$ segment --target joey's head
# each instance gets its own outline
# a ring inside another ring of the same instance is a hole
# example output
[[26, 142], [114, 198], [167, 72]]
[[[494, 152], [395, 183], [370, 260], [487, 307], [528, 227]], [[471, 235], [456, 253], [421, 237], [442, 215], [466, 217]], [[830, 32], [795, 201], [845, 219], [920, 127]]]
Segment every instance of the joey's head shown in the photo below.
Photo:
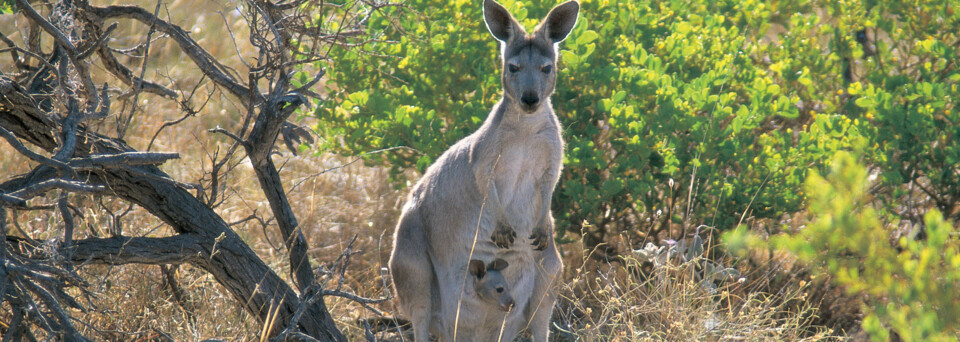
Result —
[[498, 258], [486, 265], [481, 260], [471, 260], [469, 264], [469, 270], [471, 275], [473, 275], [477, 295], [485, 302], [497, 305], [503, 311], [510, 311], [515, 303], [507, 283], [501, 271], [508, 266], [508, 262]]
[[501, 5], [493, 0], [484, 0], [483, 9], [485, 22], [488, 29], [495, 38], [501, 42], [502, 83], [505, 99], [527, 113], [535, 113], [554, 91], [556, 80], [556, 66], [558, 51], [558, 44], [565, 39], [578, 21], [579, 3], [573, 0], [555, 6], [535, 29], [533, 34], [528, 34], [515, 18]]

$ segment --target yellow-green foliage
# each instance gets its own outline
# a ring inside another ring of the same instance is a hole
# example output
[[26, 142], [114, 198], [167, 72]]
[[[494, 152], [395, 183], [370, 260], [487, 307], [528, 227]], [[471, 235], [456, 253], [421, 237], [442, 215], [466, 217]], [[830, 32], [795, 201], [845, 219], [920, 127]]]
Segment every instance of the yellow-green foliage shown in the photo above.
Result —
[[[794, 253], [817, 273], [827, 273], [851, 292], [866, 294], [864, 328], [876, 340], [889, 340], [891, 330], [906, 341], [955, 340], [960, 326], [960, 245], [955, 231], [936, 209], [927, 212], [921, 228], [926, 234], [906, 234], [896, 231], [902, 222], [883, 222], [884, 212], [871, 206], [869, 190], [874, 181], [865, 168], [849, 153], [837, 153], [827, 177], [814, 174], [808, 177], [805, 188], [810, 201], [809, 208], [815, 220], [795, 233], [779, 235], [769, 240], [769, 246]], [[725, 236], [732, 246], [752, 245], [758, 247], [764, 245], [757, 237], [747, 235], [742, 228]]]
[[[960, 14], [954, 1], [879, 1], [633, 0], [629, 1], [581, 0], [581, 19], [569, 38], [560, 45], [557, 91], [552, 101], [563, 126], [567, 143], [564, 172], [553, 200], [558, 230], [577, 233], [586, 228], [629, 234], [655, 232], [670, 223], [708, 224], [724, 231], [736, 226], [746, 210], [755, 218], [777, 219], [804, 209], [803, 183], [809, 170], [822, 170], [834, 152], [863, 145], [872, 150], [865, 161], [878, 169], [883, 190], [876, 195], [890, 209], [909, 199], [904, 186], [922, 187], [928, 197], [919, 206], [931, 203], [945, 213], [956, 216], [960, 195], [960, 177], [953, 168], [960, 162], [960, 115], [957, 110]], [[451, 144], [477, 128], [500, 95], [497, 45], [484, 26], [479, 1], [421, 0], [371, 14], [369, 25], [385, 33], [381, 41], [360, 50], [333, 51], [334, 64], [327, 66], [329, 100], [318, 104], [316, 112], [323, 150], [350, 155], [395, 146], [407, 146], [419, 151], [384, 154], [370, 163], [387, 163], [397, 171], [415, 167], [423, 169]], [[529, 29], [559, 1], [501, 1]]]

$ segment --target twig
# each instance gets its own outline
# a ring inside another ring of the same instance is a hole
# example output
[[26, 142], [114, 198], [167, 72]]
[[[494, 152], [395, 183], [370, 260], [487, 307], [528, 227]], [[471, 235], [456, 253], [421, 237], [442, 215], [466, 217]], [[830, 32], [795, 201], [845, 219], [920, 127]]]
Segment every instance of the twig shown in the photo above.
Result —
[[22, 52], [36, 59], [42, 64], [46, 67], [52, 70], [56, 70], [57, 68], [40, 55], [31, 51], [16, 46], [12, 46], [4, 49], [0, 49], [0, 52], [5, 52], [9, 51], [13, 54], [17, 52], [17, 51]]
[[218, 126], [218, 127], [211, 129], [206, 130], [211, 133], [220, 133], [225, 135], [229, 137], [238, 143], [248, 149], [249, 143], [244, 140], [238, 136], [229, 131]]
[[48, 310], [52, 311], [57, 318], [58, 322], [66, 332], [67, 336], [70, 340], [87, 341], [74, 327], [69, 316], [64, 311], [57, 300], [46, 290], [32, 282], [28, 281], [20, 281], [20, 284], [27, 288], [31, 292], [37, 295], [44, 303]]
[[136, 20], [148, 25], [154, 25], [158, 31], [165, 33], [179, 45], [181, 49], [199, 68], [205, 74], [216, 83], [241, 100], [246, 101], [251, 94], [259, 98], [259, 93], [254, 92], [239, 83], [236, 79], [225, 72], [227, 68], [218, 62], [205, 50], [201, 47], [181, 28], [162, 20], [139, 7], [122, 5], [101, 7], [90, 6], [87, 10], [101, 18], [127, 18]]
[[26, 207], [26, 200], [15, 196], [0, 192], [0, 201], [3, 207]]
[[97, 40], [86, 49], [78, 54], [78, 59], [86, 59], [91, 54], [100, 48], [106, 41], [109, 36], [119, 25], [115, 22], [110, 25], [100, 36]]
[[10, 194], [12, 196], [25, 199], [29, 199], [52, 189], [57, 189], [75, 192], [97, 192], [105, 190], [105, 187], [97, 185], [91, 185], [80, 182], [61, 179], [53, 179], [30, 185]]
[[230, 35], [235, 51], [240, 62], [249, 69], [253, 69], [246, 61], [241, 53], [235, 36], [230, 26], [230, 25], [222, 11], [218, 11], [223, 21], [223, 27], [227, 29], [229, 35]]
[[19, 9], [33, 22], [38, 24], [45, 31], [52, 36], [57, 43], [65, 52], [76, 70], [87, 97], [87, 112], [91, 112], [100, 105], [101, 100], [96, 92], [96, 88], [89, 74], [87, 67], [77, 55], [77, 49], [63, 33], [40, 15], [26, 0], [15, 0]]
[[[138, 106], [139, 96], [143, 88], [142, 81], [144, 78], [149, 57], [149, 53], [151, 44], [151, 38], [156, 29], [156, 24], [152, 22], [146, 36], [144, 51], [141, 63], [140, 74], [138, 78], [133, 81], [133, 98], [131, 102], [131, 108], [125, 122], [121, 123], [118, 122], [117, 132], [118, 132], [118, 138], [123, 138], [137, 110]], [[154, 16], [158, 16], [162, 3], [158, 0], [156, 6], [154, 13]], [[118, 121], [121, 119], [118, 116]]]
[[56, 43], [72, 53], [76, 53], [76, 48], [64, 34], [52, 24], [41, 16], [26, 0], [15, 0], [18, 7], [33, 23], [37, 23], [45, 31], [53, 37]]
[[[189, 102], [203, 83], [203, 80], [206, 79], [206, 75], [202, 75], [201, 78], [194, 87], [189, 96], [179, 102], [182, 109], [186, 113], [178, 119], [166, 121], [156, 130], [145, 150], [150, 151], [155, 141], [161, 132], [168, 127], [176, 125], [182, 122], [188, 118], [196, 115], [198, 111], [189, 106]], [[204, 108], [212, 96], [208, 96], [200, 108]], [[216, 89], [212, 89], [211, 94]]]
[[383, 298], [375, 299], [367, 298], [354, 294], [337, 290], [322, 290], [320, 293], [321, 296], [327, 296], [327, 295], [339, 297], [349, 299], [356, 302], [361, 304], [367, 309], [373, 312], [378, 315], [383, 315], [383, 313], [377, 309], [368, 305], [371, 304], [378, 304], [383, 303], [389, 300], [391, 298]]
[[[139, 83], [143, 91], [174, 100], [177, 96], [176, 92], [168, 88], [153, 82], [137, 78], [130, 69], [120, 63], [107, 46], [103, 45], [97, 52], [102, 64], [106, 70], [129, 86]], [[125, 98], [121, 95], [120, 99]]]
[[0, 127], [0, 135], [13, 147], [21, 154], [29, 159], [42, 164], [53, 167], [60, 170], [64, 176], [69, 175], [78, 178], [79, 176], [69, 165], [63, 162], [40, 155], [25, 147], [16, 137], [13, 133], [2, 127]]
[[345, 164], [323, 170], [300, 179], [288, 190], [292, 192], [297, 188], [308, 180], [318, 177], [326, 173], [347, 167], [361, 160], [368, 155], [391, 151], [399, 149], [404, 149], [413, 151], [418, 153], [422, 153], [420, 151], [414, 148], [405, 146], [396, 146], [392, 147], [362, 153], [352, 160]]
[[9, 49], [3, 49], [5, 53], [8, 50], [9, 50], [11, 54], [11, 58], [15, 63], [19, 69], [24, 70], [29, 70], [30, 66], [24, 60], [23, 61], [17, 52], [22, 49], [18, 48], [14, 42], [1, 32], [0, 33], [0, 41], [2, 41], [10, 47]]
[[747, 213], [748, 213], [753, 202], [758, 195], [769, 178], [769, 173], [764, 179], [752, 197], [746, 208], [744, 210], [738, 222], [737, 226], [741, 225]]
[[294, 90], [294, 92], [298, 93], [302, 93], [305, 91], [303, 90], [308, 90], [311, 88], [325, 76], [326, 71], [325, 69], [321, 69], [314, 77], [311, 81], [309, 81], [303, 85]]
[[383, 316], [382, 312], [370, 306], [370, 304], [380, 304], [390, 299], [388, 298], [376, 299], [372, 299], [341, 291], [346, 269], [349, 264], [350, 256], [354, 254], [352, 250], [353, 245], [359, 236], [356, 234], [341, 252], [337, 259], [334, 259], [332, 268], [338, 269], [338, 288], [330, 290], [323, 289], [327, 281], [313, 283], [302, 292], [300, 305], [294, 313], [284, 330], [283, 330], [270, 340], [273, 341], [283, 341], [288, 337], [293, 336], [297, 336], [296, 328], [299, 321], [306, 309], [325, 296], [329, 295], [349, 299], [358, 302], [365, 308], [372, 311], [378, 315]]
[[62, 191], [58, 199], [57, 204], [58, 209], [64, 222], [64, 231], [63, 244], [65, 248], [69, 248], [72, 244], [75, 225], [73, 218], [73, 216], [68, 207], [68, 191]]

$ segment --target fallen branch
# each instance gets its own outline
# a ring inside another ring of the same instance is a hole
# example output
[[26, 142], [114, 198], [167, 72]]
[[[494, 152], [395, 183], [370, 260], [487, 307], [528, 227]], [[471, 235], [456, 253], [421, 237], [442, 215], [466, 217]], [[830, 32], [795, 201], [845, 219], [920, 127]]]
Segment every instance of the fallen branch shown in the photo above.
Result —
[[69, 161], [69, 167], [79, 170], [85, 170], [131, 166], [140, 165], [158, 165], [172, 159], [179, 159], [179, 153], [148, 152], [128, 152], [123, 153], [104, 155], [99, 155], [81, 158], [74, 158]]

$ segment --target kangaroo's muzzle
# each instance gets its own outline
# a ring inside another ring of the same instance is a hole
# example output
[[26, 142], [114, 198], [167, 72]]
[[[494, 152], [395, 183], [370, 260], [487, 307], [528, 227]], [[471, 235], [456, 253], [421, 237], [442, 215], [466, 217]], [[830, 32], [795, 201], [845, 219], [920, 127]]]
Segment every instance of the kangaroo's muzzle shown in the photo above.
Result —
[[521, 108], [529, 113], [535, 111], [540, 103], [540, 99], [538, 95], [534, 93], [524, 93], [520, 99], [521, 104]]

